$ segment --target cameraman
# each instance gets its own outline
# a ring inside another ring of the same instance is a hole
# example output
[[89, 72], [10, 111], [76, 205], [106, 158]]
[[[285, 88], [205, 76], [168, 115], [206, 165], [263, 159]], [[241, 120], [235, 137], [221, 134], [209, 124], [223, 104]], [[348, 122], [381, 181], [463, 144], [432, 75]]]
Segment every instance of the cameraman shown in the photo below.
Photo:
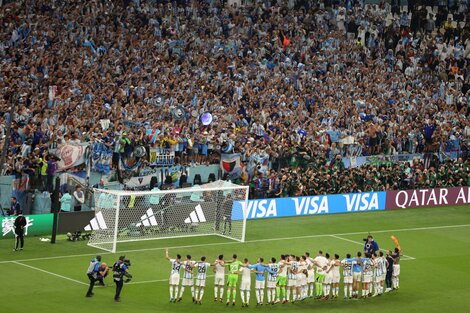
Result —
[[91, 259], [87, 272], [87, 275], [90, 281], [90, 283], [89, 288], [87, 292], [86, 297], [91, 297], [94, 295], [93, 290], [95, 283], [97, 280], [98, 273], [100, 268], [101, 256], [97, 254], [96, 258]]
[[125, 260], [125, 256], [120, 256], [118, 261], [113, 265], [113, 277], [114, 281], [116, 284], [116, 291], [114, 299], [116, 302], [120, 302], [120, 294], [122, 290], [124, 282], [123, 277], [125, 276], [128, 278], [126, 282], [128, 282], [132, 277], [133, 276], [129, 273], [128, 268], [130, 264], [129, 260]]
[[368, 235], [368, 237], [362, 240], [366, 241], [365, 242], [364, 247], [364, 253], [373, 255], [374, 254], [378, 251], [379, 251], [379, 247], [377, 243], [373, 238], [373, 236], [372, 235]]

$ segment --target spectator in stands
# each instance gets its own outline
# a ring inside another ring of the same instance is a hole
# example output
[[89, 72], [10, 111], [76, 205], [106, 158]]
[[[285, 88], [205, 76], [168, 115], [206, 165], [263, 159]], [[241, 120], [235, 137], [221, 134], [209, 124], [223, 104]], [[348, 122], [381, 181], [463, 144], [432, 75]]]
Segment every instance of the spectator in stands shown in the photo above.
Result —
[[21, 205], [17, 202], [17, 198], [15, 197], [11, 197], [11, 203], [10, 208], [8, 212], [8, 215], [11, 216], [17, 216], [20, 211], [21, 211], [20, 206]]
[[60, 198], [61, 207], [60, 208], [61, 212], [69, 212], [71, 211], [72, 203], [72, 197], [68, 191], [66, 191]]
[[85, 195], [83, 191], [82, 190], [81, 186], [77, 185], [73, 194], [74, 211], [76, 212], [81, 211], [83, 205], [85, 201]]

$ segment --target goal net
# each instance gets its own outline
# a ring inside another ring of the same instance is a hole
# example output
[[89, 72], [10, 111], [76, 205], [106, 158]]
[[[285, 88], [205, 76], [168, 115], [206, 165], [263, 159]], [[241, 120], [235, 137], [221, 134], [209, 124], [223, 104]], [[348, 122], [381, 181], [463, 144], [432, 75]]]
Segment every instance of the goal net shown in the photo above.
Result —
[[95, 207], [95, 216], [86, 228], [92, 232], [88, 245], [97, 248], [116, 253], [118, 243], [181, 237], [216, 235], [243, 242], [245, 238], [246, 218], [244, 211], [248, 197], [248, 187], [234, 184], [224, 181], [218, 181], [211, 183], [180, 189], [151, 191], [122, 191], [94, 189]]

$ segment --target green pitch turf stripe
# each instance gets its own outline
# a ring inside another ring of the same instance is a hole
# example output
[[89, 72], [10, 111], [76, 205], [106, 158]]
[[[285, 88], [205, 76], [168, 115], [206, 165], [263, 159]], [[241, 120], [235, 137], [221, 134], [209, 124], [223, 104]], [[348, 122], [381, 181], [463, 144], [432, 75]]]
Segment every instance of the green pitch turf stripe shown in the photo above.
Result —
[[[298, 239], [315, 238], [338, 236], [358, 235], [366, 233], [388, 233], [397, 232], [420, 231], [455, 228], [470, 227], [470, 224], [462, 224], [458, 225], [449, 225], [425, 227], [399, 229], [381, 230], [370, 230], [358, 232], [341, 233], [331, 234], [322, 234], [287, 237], [282, 237], [265, 239], [251, 240], [245, 241], [245, 243], [268, 242], [273, 241], [294, 240]], [[125, 253], [140, 252], [161, 250], [170, 249], [190, 248], [210, 246], [241, 244], [239, 241], [231, 241], [229, 242], [224, 242], [203, 244], [175, 246], [171, 247], [162, 247], [138, 249], [121, 251], [117, 253]], [[49, 257], [36, 258], [17, 260], [19, 262], [35, 261], [68, 258], [82, 257], [87, 256], [95, 256], [97, 253], [89, 253], [85, 254], [68, 255]], [[16, 262], [14, 261], [0, 261], [0, 264]], [[111, 255], [111, 252], [99, 253], [102, 255]]]

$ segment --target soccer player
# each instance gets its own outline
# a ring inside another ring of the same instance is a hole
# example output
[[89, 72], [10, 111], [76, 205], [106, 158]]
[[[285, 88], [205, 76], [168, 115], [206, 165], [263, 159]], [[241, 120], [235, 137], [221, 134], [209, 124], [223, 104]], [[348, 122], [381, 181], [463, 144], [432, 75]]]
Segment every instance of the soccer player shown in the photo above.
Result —
[[308, 294], [310, 298], [312, 298], [314, 294], [315, 290], [315, 276], [314, 265], [311, 258], [310, 259], [310, 254], [309, 252], [305, 252], [306, 261], [307, 265], [307, 278]]
[[236, 291], [240, 270], [240, 268], [243, 263], [241, 261], [237, 260], [237, 256], [238, 255], [234, 254], [231, 262], [226, 262], [229, 267], [228, 283], [227, 296], [227, 300], [226, 305], [230, 305], [230, 299], [232, 296], [232, 305], [235, 306], [236, 296]]
[[358, 298], [359, 286], [360, 281], [361, 283], [362, 269], [362, 253], [358, 251], [355, 264], [353, 266], [353, 298]]
[[248, 265], [248, 268], [256, 270], [255, 271], [255, 280], [256, 278], [255, 287], [255, 292], [257, 300], [257, 306], [263, 305], [264, 301], [265, 278], [265, 272], [272, 273], [273, 273], [269, 268], [263, 264], [264, 260], [264, 259], [260, 257], [257, 261], [257, 264], [253, 265]]
[[401, 252], [397, 247], [394, 249], [394, 253], [391, 255], [393, 259], [393, 269], [392, 282], [393, 288], [394, 290], [399, 289], [399, 281], [400, 269], [400, 265], [399, 263], [401, 255]]
[[[245, 258], [241, 268], [240, 267], [240, 271], [242, 275], [240, 289], [241, 298], [242, 302], [242, 307], [247, 307], [249, 306], [251, 287], [251, 269], [247, 266], [249, 266], [249, 262], [247, 258]], [[227, 304], [228, 306], [228, 301]]]
[[279, 269], [277, 281], [277, 296], [279, 300], [280, 298], [281, 293], [282, 295], [282, 299], [283, 299], [282, 303], [284, 304], [287, 302], [286, 295], [287, 274], [287, 267], [286, 256], [281, 254], [279, 264]]
[[313, 259], [310, 260], [314, 263], [316, 267], [315, 282], [316, 298], [318, 299], [322, 297], [323, 291], [323, 283], [325, 279], [325, 272], [327, 269], [328, 264], [328, 260], [323, 256], [323, 252], [319, 251], [317, 256]]
[[185, 287], [190, 287], [191, 289], [192, 301], [195, 302], [194, 285], [194, 280], [193, 269], [195, 266], [196, 262], [191, 260], [191, 255], [187, 255], [186, 259], [187, 260], [183, 262], [184, 269], [182, 282], [178, 302], [182, 301], [182, 298], [184, 293]]
[[373, 262], [371, 258], [370, 259], [370, 254], [366, 253], [365, 258], [362, 258], [362, 267], [363, 271], [362, 282], [362, 298], [367, 298], [365, 297], [372, 295], [368, 293], [371, 291], [369, 289], [369, 284], [371, 284], [373, 275]]
[[277, 284], [278, 278], [278, 274], [280, 270], [280, 266], [279, 263], [276, 263], [276, 258], [272, 257], [271, 259], [271, 263], [268, 264], [268, 266], [271, 271], [268, 275], [267, 284], [267, 295], [268, 303], [271, 304], [276, 304], [280, 302], [280, 288]]
[[206, 283], [207, 271], [211, 264], [206, 262], [206, 256], [202, 256], [200, 262], [196, 263], [197, 267], [196, 287], [195, 294], [195, 303], [198, 304], [202, 304], [202, 299], [204, 294], [204, 290]]
[[[217, 298], [219, 294], [219, 298], [220, 302], [223, 302], [223, 296], [225, 280], [225, 263], [223, 259], [223, 255], [219, 255], [217, 261], [216, 259], [213, 267], [214, 267], [215, 274], [214, 289], [214, 302], [217, 302]], [[219, 293], [220, 290], [220, 295]]]
[[340, 270], [341, 262], [339, 259], [339, 256], [340, 255], [336, 254], [334, 256], [334, 260], [331, 261], [332, 266], [331, 270], [332, 274], [331, 289], [333, 298], [337, 298], [339, 293]]
[[332, 281], [332, 269], [334, 265], [333, 261], [331, 260], [330, 259], [330, 255], [327, 253], [324, 255], [328, 262], [327, 268], [325, 271], [325, 277], [323, 283], [323, 296], [322, 300], [328, 300], [330, 296], [330, 293]]
[[379, 284], [378, 288], [379, 290], [378, 295], [379, 295], [383, 294], [384, 290], [384, 285], [387, 269], [387, 262], [383, 252], [381, 251], [379, 252], [379, 256], [377, 259], [377, 268], [381, 275], [379, 279]]
[[304, 255], [295, 259], [299, 262], [299, 267], [297, 277], [297, 296], [298, 300], [305, 300], [307, 297], [307, 267], [306, 258]]
[[352, 287], [353, 281], [353, 267], [356, 263], [356, 261], [353, 257], [352, 259], [350, 254], [347, 254], [345, 259], [342, 260], [341, 263], [343, 267], [343, 272], [344, 292], [344, 296], [345, 300], [347, 298], [351, 299], [353, 295], [353, 291]]
[[[290, 302], [294, 303], [297, 297], [297, 280], [298, 268], [299, 264], [296, 259], [295, 255], [291, 255], [288, 262], [287, 263], [288, 266], [287, 271], [287, 301], [292, 301]], [[292, 291], [292, 300], [290, 300], [290, 297]]]
[[171, 258], [169, 255], [168, 249], [166, 249], [166, 259], [170, 261], [171, 265], [171, 271], [169, 280], [170, 288], [170, 303], [175, 302], [178, 297], [178, 289], [180, 278], [180, 272], [182, 265], [181, 259], [181, 255], [177, 254], [175, 259]]

